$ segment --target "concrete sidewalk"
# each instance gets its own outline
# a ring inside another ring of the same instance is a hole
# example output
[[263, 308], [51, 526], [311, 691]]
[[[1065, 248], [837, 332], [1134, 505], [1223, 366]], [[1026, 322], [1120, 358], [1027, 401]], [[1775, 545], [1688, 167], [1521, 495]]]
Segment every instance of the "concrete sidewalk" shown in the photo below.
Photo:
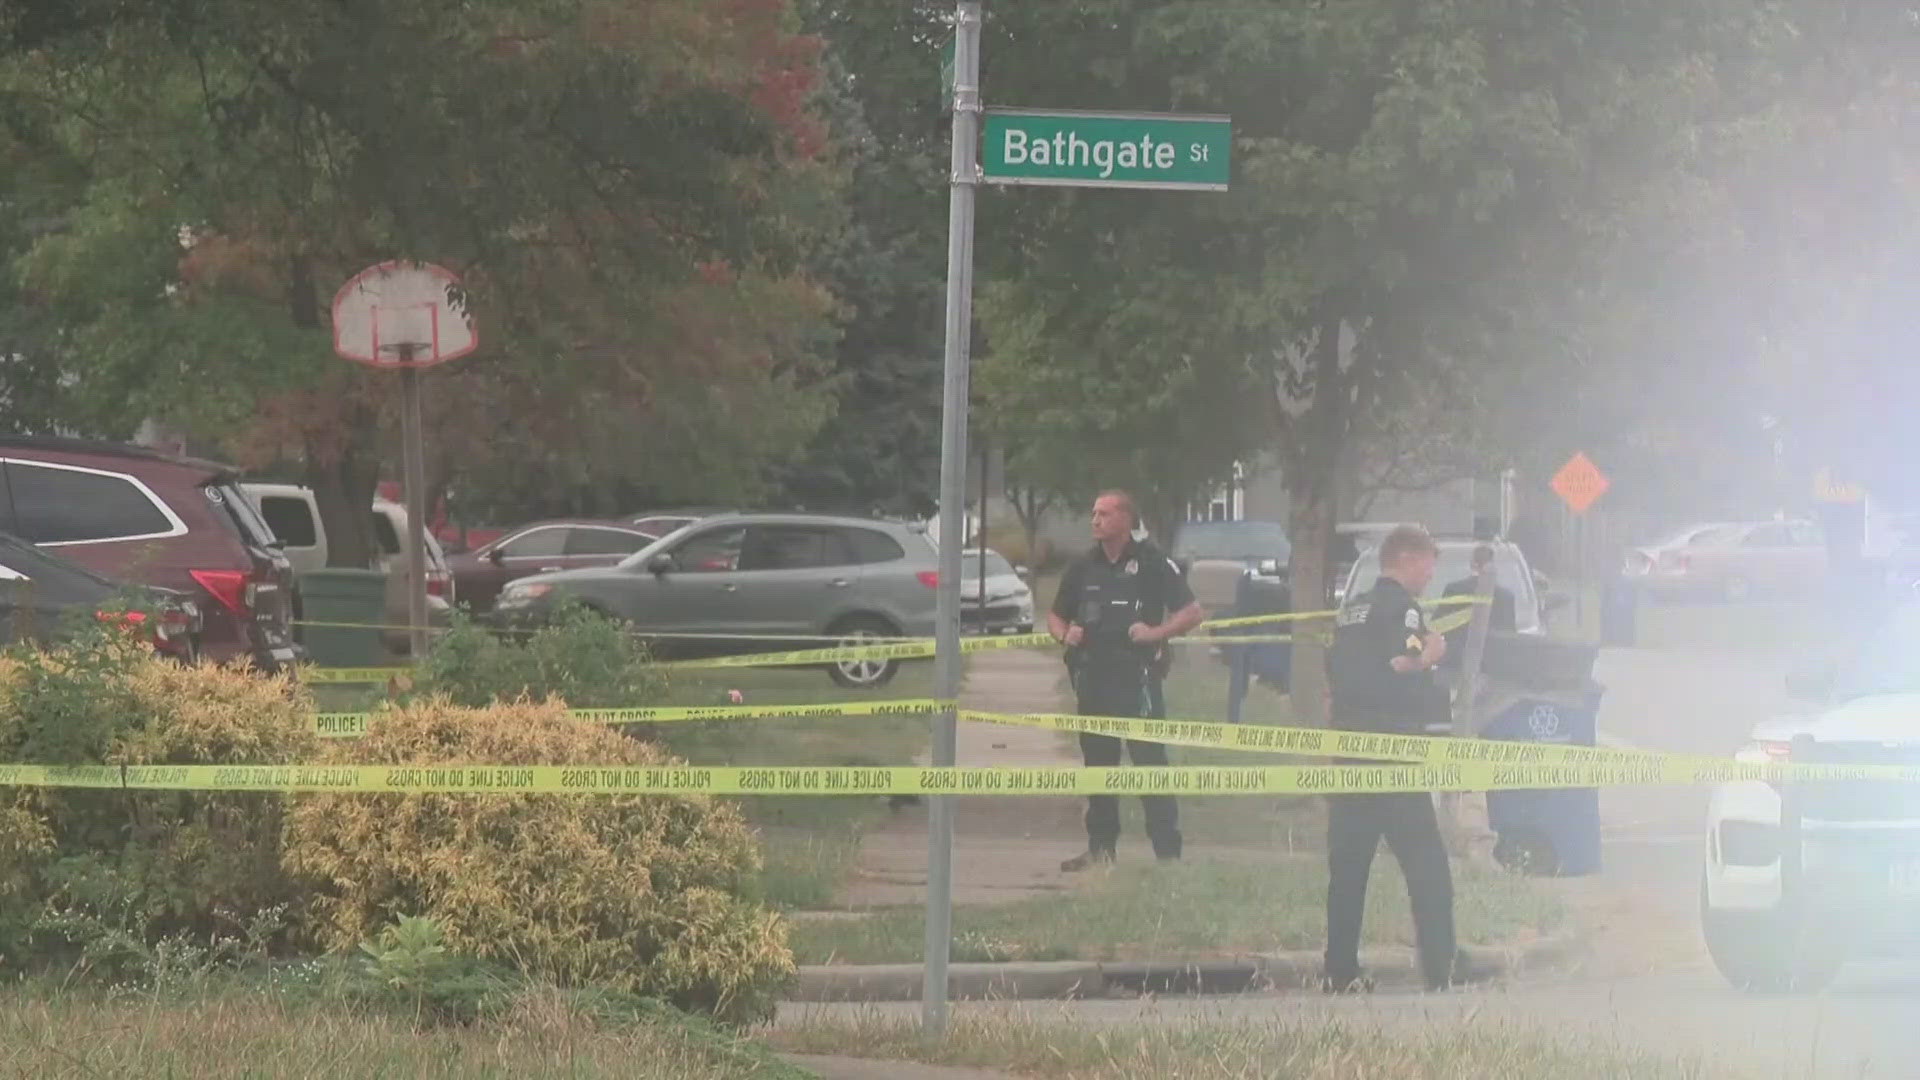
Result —
[[[1080, 799], [970, 798], [956, 803], [954, 857], [954, 901], [964, 904], [1007, 902], [1066, 888], [1068, 878], [1057, 867], [1085, 847]], [[921, 903], [925, 897], [927, 842], [925, 804], [898, 810], [891, 821], [864, 837], [855, 868], [837, 898], [839, 907], [856, 908]], [[1064, 670], [1057, 652], [1011, 649], [973, 655], [960, 695], [964, 708], [1008, 713], [1072, 711], [1072, 702], [1065, 692]], [[956, 760], [962, 766], [1056, 767], [1082, 764], [1076, 745], [1059, 732], [964, 720], [958, 724]]]

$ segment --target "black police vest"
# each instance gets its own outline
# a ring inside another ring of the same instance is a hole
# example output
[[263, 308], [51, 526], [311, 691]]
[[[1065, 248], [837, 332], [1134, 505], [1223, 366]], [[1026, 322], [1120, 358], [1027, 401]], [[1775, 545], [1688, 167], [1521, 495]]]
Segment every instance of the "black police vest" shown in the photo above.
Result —
[[1132, 643], [1127, 632], [1136, 621], [1157, 626], [1165, 617], [1165, 599], [1160, 590], [1150, 585], [1148, 560], [1163, 558], [1149, 549], [1136, 545], [1119, 564], [1109, 563], [1100, 552], [1088, 555], [1084, 562], [1076, 621], [1084, 628], [1079, 660], [1093, 667], [1144, 667], [1153, 661], [1158, 651], [1157, 645]]

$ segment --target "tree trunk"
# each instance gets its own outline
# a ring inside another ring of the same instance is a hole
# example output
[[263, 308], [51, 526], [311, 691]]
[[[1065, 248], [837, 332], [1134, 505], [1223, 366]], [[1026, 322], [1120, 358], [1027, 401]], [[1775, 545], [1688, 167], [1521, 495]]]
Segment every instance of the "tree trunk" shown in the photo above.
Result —
[[[371, 509], [379, 480], [377, 441], [370, 433], [365, 439], [348, 439], [344, 448], [332, 454], [310, 442], [306, 449], [306, 471], [328, 543], [328, 567], [365, 569], [373, 567], [380, 553], [373, 530]], [[365, 410], [354, 410], [354, 428], [357, 434], [370, 428]]]
[[[1325, 610], [1329, 599], [1329, 558], [1340, 508], [1342, 462], [1352, 426], [1355, 364], [1343, 364], [1343, 334], [1347, 325], [1337, 305], [1330, 300], [1323, 306], [1318, 329], [1306, 361], [1306, 384], [1310, 389], [1306, 407], [1290, 421], [1291, 452], [1283, 461], [1290, 501], [1290, 587], [1293, 611]], [[1328, 720], [1329, 688], [1324, 641], [1331, 637], [1332, 621], [1323, 619], [1296, 623], [1291, 666], [1291, 704], [1297, 723], [1324, 727]]]
[[[1316, 611], [1325, 608], [1329, 582], [1329, 560], [1337, 513], [1331, 484], [1298, 484], [1302, 490], [1290, 497], [1289, 535], [1291, 540], [1290, 585], [1293, 611]], [[1327, 721], [1328, 682], [1324, 648], [1318, 641], [1332, 629], [1329, 620], [1309, 620], [1292, 624], [1293, 643], [1290, 678], [1292, 709], [1296, 722], [1305, 726], [1323, 726]]]

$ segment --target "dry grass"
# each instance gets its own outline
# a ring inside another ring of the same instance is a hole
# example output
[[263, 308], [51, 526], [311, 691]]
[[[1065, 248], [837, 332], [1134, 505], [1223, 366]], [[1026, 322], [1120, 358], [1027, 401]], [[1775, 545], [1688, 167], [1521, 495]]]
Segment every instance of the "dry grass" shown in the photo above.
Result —
[[466, 1027], [419, 1030], [400, 1020], [371, 1012], [289, 1005], [266, 993], [217, 994], [189, 1001], [104, 1001], [79, 995], [48, 995], [17, 988], [0, 993], [0, 1075], [31, 1077], [283, 1077], [388, 1076], [457, 1078], [557, 1076], [674, 1080], [697, 1076], [717, 1080], [805, 1080], [810, 1075], [775, 1061], [763, 1046], [694, 1022], [660, 1016], [613, 1024], [586, 1017], [552, 992], [525, 997], [505, 1019]]
[[1118, 1030], [1071, 1022], [1049, 1022], [1029, 1014], [997, 1012], [957, 1015], [944, 1039], [928, 1042], [913, 1022], [872, 1016], [851, 1020], [819, 1020], [771, 1033], [769, 1039], [781, 1049], [799, 1053], [826, 1053], [992, 1069], [1051, 1080], [1135, 1080], [1146, 1077], [1176, 1077], [1182, 1080], [1407, 1080], [1620, 1078], [1675, 1080], [1727, 1075], [1693, 1060], [1652, 1054], [1616, 1045], [1548, 1040], [1532, 1033], [1492, 1027], [1397, 1033], [1330, 1023], [1199, 1021], [1181, 1024], [1149, 1023]]

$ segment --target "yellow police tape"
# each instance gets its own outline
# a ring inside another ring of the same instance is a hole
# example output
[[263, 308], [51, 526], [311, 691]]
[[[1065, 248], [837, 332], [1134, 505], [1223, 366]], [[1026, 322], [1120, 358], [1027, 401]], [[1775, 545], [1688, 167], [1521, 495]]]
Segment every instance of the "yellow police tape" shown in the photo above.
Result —
[[[628, 708], [578, 708], [567, 711], [581, 721], [611, 724], [801, 718], [821, 716], [867, 716], [931, 714], [951, 705], [932, 699], [902, 699], [898, 700], [831, 704], [798, 704], [751, 706], [683, 706]], [[322, 738], [356, 738], [366, 735], [382, 713], [317, 713], [314, 718], [314, 732]]]
[[1786, 765], [1715, 761], [1698, 764], [1669, 760], [1632, 764], [1498, 764], [1483, 762], [1431, 765], [1396, 764], [1311, 766], [975, 768], [950, 767], [680, 766], [542, 766], [463, 763], [436, 765], [227, 765], [84, 766], [0, 765], [0, 786], [148, 790], [562, 794], [869, 795], [932, 794], [1012, 796], [1106, 794], [1243, 795], [1474, 791], [1763, 780], [1920, 782], [1920, 766]]
[[[880, 660], [924, 659], [936, 655], [935, 640], [928, 638], [869, 645], [856, 645], [767, 653], [753, 653], [662, 662], [659, 667], [679, 669], [712, 669], [795, 666]], [[353, 668], [302, 668], [300, 678], [310, 684], [367, 684], [384, 682], [395, 676], [408, 674], [412, 669], [396, 666]], [[1020, 648], [1057, 646], [1051, 634], [1041, 632], [1029, 634], [962, 638], [962, 654]], [[1208, 621], [1209, 629], [1231, 629], [1267, 623], [1327, 618], [1337, 614], [1333, 610], [1236, 617]], [[1287, 643], [1295, 639], [1289, 635], [1203, 636], [1175, 639], [1174, 644], [1210, 645]], [[1443, 634], [1464, 626], [1471, 620], [1471, 612], [1459, 612], [1434, 620], [1432, 629]], [[1434, 602], [1429, 606], [1453, 606], [1476, 603], [1475, 597], [1453, 597]]]

